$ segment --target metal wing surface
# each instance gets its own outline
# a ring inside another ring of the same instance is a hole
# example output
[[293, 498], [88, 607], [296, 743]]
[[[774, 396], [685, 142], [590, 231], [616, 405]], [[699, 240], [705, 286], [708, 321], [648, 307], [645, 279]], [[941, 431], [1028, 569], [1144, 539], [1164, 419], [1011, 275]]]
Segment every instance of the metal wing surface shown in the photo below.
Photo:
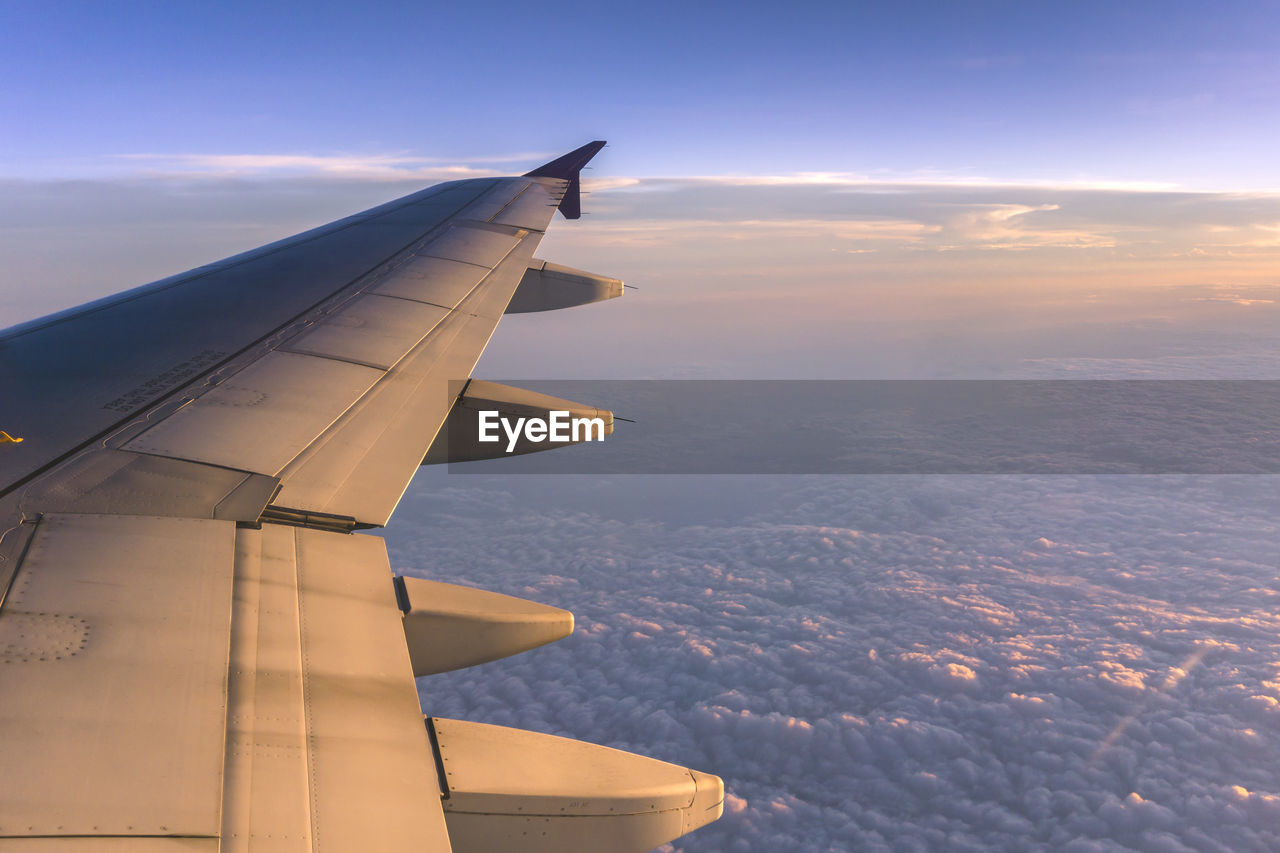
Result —
[[565, 409], [611, 420], [609, 412], [469, 377], [502, 314], [569, 307], [621, 295], [621, 282], [535, 259], [535, 250], [555, 211], [577, 219], [579, 171], [604, 145], [597, 141], [522, 176], [449, 182], [247, 253], [0, 333], [0, 851], [646, 850], [717, 818], [724, 791], [717, 777], [614, 750], [517, 730], [423, 717], [414, 679], [529, 649], [571, 633], [573, 616], [560, 609], [460, 586], [392, 576], [382, 540], [358, 531], [384, 526], [420, 464], [501, 454], [465, 439], [479, 406], [525, 413]]

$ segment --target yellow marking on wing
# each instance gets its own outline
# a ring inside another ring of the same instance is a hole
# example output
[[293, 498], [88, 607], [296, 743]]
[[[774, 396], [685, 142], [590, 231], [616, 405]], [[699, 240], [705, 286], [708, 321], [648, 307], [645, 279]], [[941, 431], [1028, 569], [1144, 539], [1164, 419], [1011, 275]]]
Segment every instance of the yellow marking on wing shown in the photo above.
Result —
[[0, 443], [20, 443], [25, 439], [18, 437], [14, 437], [8, 434], [7, 432], [0, 430]]

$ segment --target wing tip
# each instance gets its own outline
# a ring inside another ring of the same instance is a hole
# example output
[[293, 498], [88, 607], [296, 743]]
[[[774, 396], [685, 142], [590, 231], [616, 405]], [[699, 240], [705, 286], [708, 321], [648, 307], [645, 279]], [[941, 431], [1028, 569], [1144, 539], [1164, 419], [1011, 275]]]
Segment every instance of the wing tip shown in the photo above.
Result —
[[569, 180], [577, 178], [581, 170], [607, 143], [603, 140], [597, 140], [586, 144], [525, 174], [524, 177], [548, 177]]
[[569, 219], [578, 219], [581, 215], [580, 184], [579, 176], [582, 168], [607, 144], [605, 140], [596, 140], [580, 147], [525, 174], [524, 177], [549, 177], [568, 181], [568, 185], [558, 207], [562, 215]]

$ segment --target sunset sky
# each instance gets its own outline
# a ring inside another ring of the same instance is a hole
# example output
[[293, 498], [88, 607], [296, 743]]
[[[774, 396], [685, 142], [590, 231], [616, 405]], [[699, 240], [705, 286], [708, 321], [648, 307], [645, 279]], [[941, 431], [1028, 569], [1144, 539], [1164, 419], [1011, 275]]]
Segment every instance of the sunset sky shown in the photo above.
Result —
[[[1027, 2], [529, 4], [0, 2], [0, 328], [209, 262], [447, 179], [522, 172], [594, 138], [611, 140], [593, 164], [581, 222], [554, 221], [538, 256], [624, 279], [639, 288], [608, 304], [504, 319], [476, 374], [484, 378], [1280, 378], [1280, 6], [1273, 3]], [[597, 740], [724, 775], [730, 794], [725, 819], [679, 843], [676, 850], [1031, 849], [1275, 850], [1280, 843], [1280, 626], [1275, 622], [1280, 495], [1272, 477], [462, 477], [431, 469], [418, 477], [386, 535], [396, 569], [572, 607], [580, 630], [549, 649], [419, 684], [426, 705], [441, 713]]]
[[[622, 277], [641, 288], [627, 309], [607, 306], [592, 315], [511, 319], [485, 364], [547, 376], [824, 377], [1042, 375], [1158, 358], [1172, 375], [1186, 375], [1188, 347], [1201, 357], [1192, 373], [1255, 376], [1276, 325], [1274, 270], [1280, 232], [1280, 163], [1272, 152], [1280, 125], [1280, 12], [1275, 5], [938, 3], [764, 5], [686, 5], [441, 8], [383, 2], [358, 15], [338, 4], [24, 4], [0, 3], [0, 172], [1, 326], [16, 322], [228, 255], [452, 176], [519, 172], [593, 137], [613, 141], [597, 161], [585, 220], [554, 227], [542, 250], [551, 259]], [[595, 358], [552, 346], [538, 362], [524, 356], [548, 336], [571, 336]]]

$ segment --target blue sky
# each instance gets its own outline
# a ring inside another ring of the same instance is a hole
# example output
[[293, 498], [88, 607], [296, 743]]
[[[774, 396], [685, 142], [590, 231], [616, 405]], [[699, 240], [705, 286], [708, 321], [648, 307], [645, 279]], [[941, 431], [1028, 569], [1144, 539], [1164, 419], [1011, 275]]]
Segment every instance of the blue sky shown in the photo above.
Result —
[[1019, 3], [562, 4], [288, 3], [4, 3], [0, 8], [0, 173], [10, 176], [80, 175], [138, 164], [113, 158], [139, 154], [404, 154], [474, 164], [509, 156], [518, 164], [598, 136], [612, 140], [611, 169], [630, 175], [776, 174], [825, 171], [877, 176], [933, 175], [993, 179], [1152, 181], [1213, 190], [1280, 187], [1280, 168], [1271, 154], [1280, 126], [1280, 11], [1270, 3]]

